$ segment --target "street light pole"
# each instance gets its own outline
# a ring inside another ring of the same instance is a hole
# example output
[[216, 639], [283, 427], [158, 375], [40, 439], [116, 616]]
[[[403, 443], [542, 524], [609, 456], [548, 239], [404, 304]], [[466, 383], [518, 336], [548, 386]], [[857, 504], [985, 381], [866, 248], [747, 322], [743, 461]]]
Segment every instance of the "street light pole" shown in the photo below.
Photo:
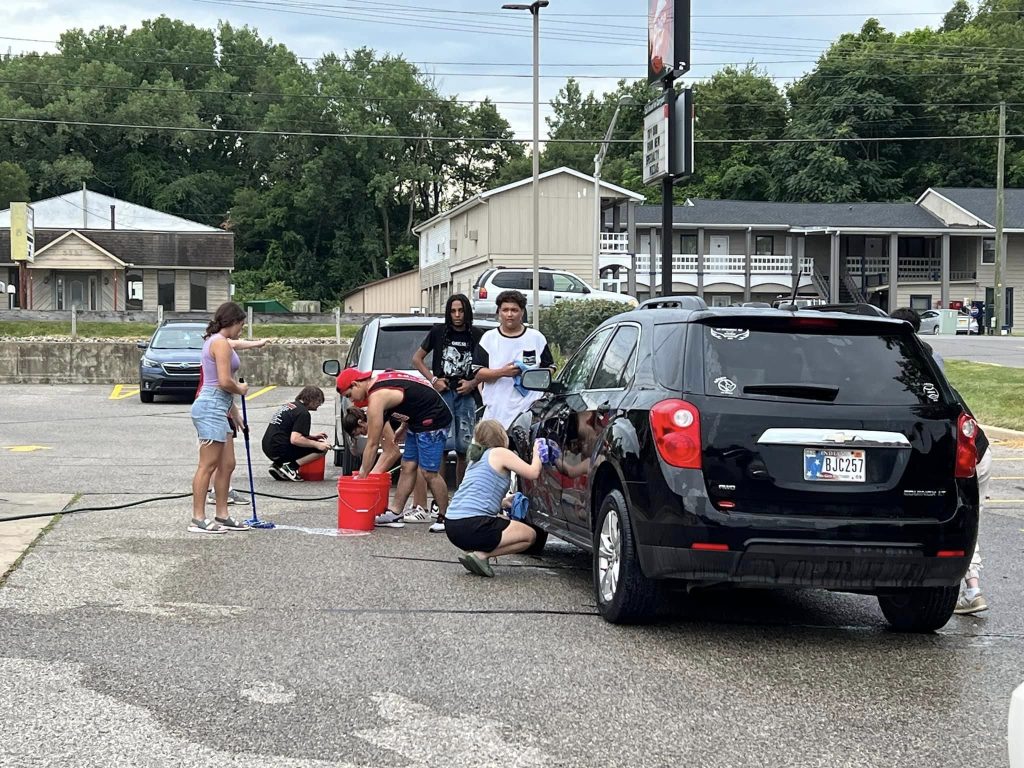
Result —
[[533, 176], [532, 183], [533, 227], [533, 311], [532, 326], [539, 330], [540, 326], [539, 278], [540, 226], [539, 163], [539, 35], [540, 9], [549, 6], [549, 0], [537, 0], [530, 4], [504, 4], [501, 9], [514, 10], [528, 10], [533, 18], [533, 129], [532, 158]]
[[620, 111], [621, 107], [635, 105], [634, 99], [628, 95], [620, 98], [614, 112], [605, 136], [594, 159], [595, 166], [594, 179], [594, 201], [595, 223], [592, 274], [592, 285], [599, 290], [600, 257], [601, 213], [600, 182], [604, 160], [610, 144]]

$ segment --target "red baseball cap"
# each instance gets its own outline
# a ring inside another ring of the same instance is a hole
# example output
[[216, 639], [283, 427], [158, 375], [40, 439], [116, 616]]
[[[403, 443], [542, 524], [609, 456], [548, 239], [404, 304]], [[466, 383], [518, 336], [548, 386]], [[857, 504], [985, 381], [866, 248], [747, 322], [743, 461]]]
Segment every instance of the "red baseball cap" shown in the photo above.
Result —
[[[336, 382], [336, 390], [342, 394], [350, 388], [354, 383], [372, 378], [372, 373], [361, 371], [355, 367], [351, 367], [343, 370], [337, 377]], [[358, 407], [365, 407], [366, 401], [354, 402], [354, 405]]]

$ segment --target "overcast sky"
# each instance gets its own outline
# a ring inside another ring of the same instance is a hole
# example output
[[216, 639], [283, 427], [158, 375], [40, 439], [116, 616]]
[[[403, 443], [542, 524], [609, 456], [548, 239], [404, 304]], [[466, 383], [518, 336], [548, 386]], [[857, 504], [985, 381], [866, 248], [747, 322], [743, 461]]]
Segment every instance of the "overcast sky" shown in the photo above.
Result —
[[[369, 0], [158, 0], [0, 0], [0, 51], [54, 50], [53, 44], [11, 38], [53, 41], [66, 28], [129, 25], [163, 14], [209, 28], [221, 20], [256, 28], [263, 37], [284, 43], [299, 56], [313, 57], [365, 46], [406, 57], [434, 74], [443, 92], [468, 99], [491, 97], [522, 138], [531, 136], [531, 23], [528, 11], [501, 11], [502, 0], [402, 0], [392, 3]], [[877, 17], [887, 29], [895, 31], [938, 25], [953, 0], [835, 0], [828, 4], [798, 0], [734, 0], [729, 3], [693, 1], [693, 76], [706, 77], [726, 63], [757, 62], [781, 83], [811, 68], [818, 55], [839, 33], [858, 30], [866, 18]], [[552, 0], [541, 19], [541, 100], [547, 103], [571, 74], [581, 78], [585, 89], [600, 92], [613, 86], [617, 78], [645, 76], [646, 0]]]

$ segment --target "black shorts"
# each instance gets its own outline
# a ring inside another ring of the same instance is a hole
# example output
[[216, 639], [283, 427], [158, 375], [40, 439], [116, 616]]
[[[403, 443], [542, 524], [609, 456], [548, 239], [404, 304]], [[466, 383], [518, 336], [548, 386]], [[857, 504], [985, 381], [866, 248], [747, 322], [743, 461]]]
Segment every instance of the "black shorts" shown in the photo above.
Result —
[[307, 447], [302, 447], [289, 444], [286, 446], [280, 446], [276, 449], [269, 451], [265, 451], [268, 457], [276, 464], [295, 462], [308, 455], [324, 454], [320, 451]]
[[500, 544], [503, 531], [509, 526], [511, 520], [503, 517], [481, 515], [468, 518], [454, 519], [446, 519], [445, 524], [445, 531], [452, 544], [464, 551], [490, 552], [497, 548]]

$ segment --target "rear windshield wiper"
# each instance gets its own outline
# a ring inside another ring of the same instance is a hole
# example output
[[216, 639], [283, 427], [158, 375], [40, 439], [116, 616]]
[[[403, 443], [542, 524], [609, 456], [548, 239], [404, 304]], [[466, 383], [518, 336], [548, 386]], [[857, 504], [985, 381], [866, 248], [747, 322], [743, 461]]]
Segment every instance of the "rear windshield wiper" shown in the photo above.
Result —
[[839, 387], [833, 386], [802, 384], [791, 384], [782, 383], [778, 384], [765, 384], [746, 386], [742, 389], [744, 394], [759, 395], [768, 395], [800, 399], [818, 400], [828, 402], [833, 402], [839, 393]]

